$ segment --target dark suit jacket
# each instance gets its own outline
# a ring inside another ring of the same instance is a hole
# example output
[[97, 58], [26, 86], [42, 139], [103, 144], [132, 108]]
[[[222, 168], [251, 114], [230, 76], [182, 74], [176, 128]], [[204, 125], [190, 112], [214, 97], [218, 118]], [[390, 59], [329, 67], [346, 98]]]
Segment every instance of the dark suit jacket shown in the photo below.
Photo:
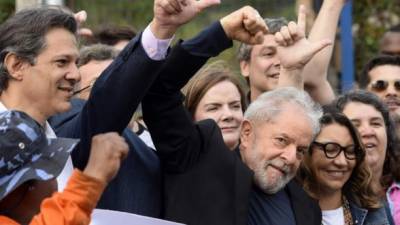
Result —
[[[150, 86], [157, 76], [164, 61], [155, 61], [150, 59], [145, 52], [141, 45], [141, 35], [137, 35], [127, 46], [104, 72], [100, 76], [95, 83], [88, 101], [80, 108], [75, 108], [76, 111], [70, 114], [63, 115], [61, 119], [63, 122], [62, 126], [56, 128], [56, 132], [63, 137], [80, 138], [80, 142], [78, 146], [71, 154], [74, 166], [82, 170], [86, 166], [90, 152], [91, 140], [93, 136], [100, 133], [113, 132], [117, 132], [121, 134], [126, 127], [139, 103]], [[160, 199], [156, 199], [160, 193], [157, 168], [158, 161], [149, 158], [142, 162], [135, 160], [135, 154], [142, 153], [149, 149], [142, 149], [135, 135], [130, 132], [124, 132], [124, 135], [130, 143], [131, 151], [134, 147], [134, 153], [130, 153], [130, 156], [122, 166], [118, 176], [121, 177], [112, 183], [111, 188], [116, 192], [107, 191], [103, 194], [101, 206], [108, 209], [119, 210], [142, 214], [150, 216], [159, 216], [159, 211]], [[126, 203], [117, 204], [120, 201], [127, 201], [134, 197], [139, 202], [131, 202], [131, 207]], [[142, 181], [139, 180], [147, 175], [155, 176]], [[135, 188], [136, 182], [142, 182], [143, 186]], [[132, 192], [137, 190], [138, 193], [128, 193], [128, 185]], [[143, 167], [137, 171], [131, 171], [137, 167]], [[152, 185], [156, 186], [147, 190], [144, 189]], [[151, 183], [145, 184], [150, 179]], [[128, 164], [137, 164], [131, 166]], [[145, 204], [140, 207], [141, 203]], [[146, 202], [148, 198], [149, 203]]]
[[[218, 46], [214, 46], [210, 43], [219, 43], [219, 50], [229, 46], [220, 26], [214, 24], [211, 28], [202, 33], [210, 39], [197, 46], [202, 46], [200, 55], [192, 42], [177, 45], [182, 49], [169, 56], [158, 79], [154, 84], [142, 102], [144, 118], [158, 151], [163, 167], [165, 187], [164, 192], [164, 205], [163, 216], [167, 219], [185, 223], [191, 225], [243, 225], [247, 223], [249, 195], [252, 187], [253, 172], [245, 165], [237, 154], [226, 147], [217, 124], [211, 120], [206, 120], [195, 124], [189, 114], [182, 105], [182, 97], [180, 90], [192, 76], [213, 54], [205, 55], [203, 49], [218, 49]], [[299, 186], [291, 183], [287, 188], [292, 204], [297, 224], [308, 225], [321, 225], [321, 213], [317, 204], [311, 200]], [[175, 66], [184, 58], [186, 63]], [[198, 40], [197, 44], [202, 42]]]
[[[114, 179], [108, 184], [99, 201], [97, 208], [115, 210], [155, 217], [159, 217], [161, 209], [161, 173], [159, 160], [155, 152], [151, 149], [134, 133], [129, 129], [124, 129], [122, 134], [129, 146], [130, 150], [127, 157], [122, 163], [119, 171]], [[73, 123], [74, 118], [78, 116], [87, 101], [79, 99], [72, 99], [72, 110], [53, 117], [49, 121], [56, 133], [60, 137], [70, 137], [74, 136], [73, 129], [70, 129], [69, 123]]]

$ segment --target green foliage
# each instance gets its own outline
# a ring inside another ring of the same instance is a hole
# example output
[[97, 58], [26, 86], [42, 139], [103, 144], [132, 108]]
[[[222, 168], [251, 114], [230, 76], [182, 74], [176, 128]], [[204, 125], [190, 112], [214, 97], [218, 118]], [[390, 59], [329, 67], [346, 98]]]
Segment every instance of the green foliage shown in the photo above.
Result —
[[[400, 0], [353, 0], [354, 32], [356, 70], [359, 71], [368, 60], [378, 53], [378, 49], [379, 41], [384, 32], [390, 27], [400, 22]], [[74, 11], [85, 9], [88, 13], [88, 21], [85, 25], [95, 30], [99, 25], [108, 24], [129, 25], [140, 31], [152, 20], [152, 14], [153, 0], [66, 0], [67, 5]], [[193, 21], [180, 29], [176, 36], [176, 39], [186, 39], [192, 37], [204, 27], [212, 22], [245, 5], [249, 5], [259, 10], [261, 15], [267, 17], [286, 17], [290, 19], [295, 19], [294, 10], [295, 0], [222, 0], [221, 5], [208, 10], [200, 15]], [[0, 0], [0, 22], [2, 22], [14, 12], [15, 4], [15, 0]], [[235, 58], [237, 47], [237, 43], [235, 43], [234, 48], [225, 52], [216, 59], [226, 60], [234, 69], [238, 70], [238, 64]]]
[[377, 54], [378, 55], [379, 41], [385, 31], [392, 26], [398, 24], [400, 21], [398, 15], [400, 15], [400, 0], [358, 0], [354, 2], [353, 10], [355, 33], [354, 37], [356, 66], [357, 71], [361, 71], [362, 66], [366, 64], [366, 62]]
[[[153, 0], [115, 0], [111, 1], [107, 0], [69, 0], [67, 2], [74, 11], [85, 9], [88, 13], [88, 21], [85, 25], [95, 30], [100, 24], [105, 24], [131, 25], [137, 30], [143, 30], [147, 24], [152, 20]], [[178, 32], [175, 40], [182, 39], [186, 39], [192, 37], [209, 24], [245, 5], [250, 5], [258, 9], [261, 15], [271, 17], [280, 17], [284, 16], [293, 19], [294, 17], [294, 0], [269, 0], [267, 5], [265, 0], [222, 0], [220, 5], [204, 12], [188, 24], [182, 27]], [[222, 54], [214, 60], [222, 59], [226, 61], [237, 71], [239, 67], [235, 57], [237, 49], [237, 43], [234, 48]]]
[[14, 13], [15, 5], [15, 0], [1, 0], [0, 3], [0, 23], [4, 22], [10, 15]]

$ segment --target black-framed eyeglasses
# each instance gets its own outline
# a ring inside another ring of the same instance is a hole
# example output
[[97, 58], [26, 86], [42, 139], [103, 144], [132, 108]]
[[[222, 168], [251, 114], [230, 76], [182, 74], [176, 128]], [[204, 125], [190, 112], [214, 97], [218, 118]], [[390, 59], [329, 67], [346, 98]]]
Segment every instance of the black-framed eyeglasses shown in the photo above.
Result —
[[311, 144], [314, 146], [320, 147], [318, 149], [322, 150], [327, 158], [332, 159], [336, 158], [343, 150], [345, 158], [349, 160], [353, 160], [356, 159], [356, 147], [353, 145], [348, 146], [346, 147], [342, 147], [342, 146], [338, 144], [333, 142], [321, 143], [315, 141]]
[[[376, 91], [381, 92], [379, 91], [383, 91], [387, 89], [389, 85], [389, 82], [385, 80], [376, 80], [371, 84], [371, 88]], [[396, 90], [396, 91], [400, 91], [400, 80], [395, 80], [394, 82], [394, 86]]]

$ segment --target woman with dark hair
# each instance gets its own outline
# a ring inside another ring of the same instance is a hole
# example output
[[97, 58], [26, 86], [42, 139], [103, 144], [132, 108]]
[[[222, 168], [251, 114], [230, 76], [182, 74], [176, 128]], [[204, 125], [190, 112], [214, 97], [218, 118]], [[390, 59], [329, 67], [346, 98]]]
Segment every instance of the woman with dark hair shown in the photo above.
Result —
[[299, 177], [303, 184], [304, 189], [312, 196], [318, 200], [322, 211], [322, 224], [327, 225], [376, 224], [389, 224], [385, 211], [372, 185], [372, 175], [365, 159], [366, 154], [356, 129], [347, 117], [333, 107], [325, 107], [323, 116], [320, 118], [321, 130], [312, 143], [308, 153], [305, 156], [299, 173]]
[[206, 67], [193, 77], [189, 82], [185, 88], [185, 105], [189, 111], [194, 121], [200, 121], [206, 119], [211, 119], [215, 120], [221, 130], [222, 135], [225, 143], [230, 149], [234, 149], [239, 144], [239, 136], [241, 125], [243, 118], [243, 113], [246, 107], [244, 92], [239, 81], [223, 62], [219, 61]]
[[[372, 181], [374, 189], [377, 191], [379, 196], [386, 207], [389, 221], [393, 220], [387, 205], [385, 193], [396, 181], [399, 181], [400, 173], [398, 159], [398, 152], [396, 149], [396, 137], [395, 126], [390, 117], [388, 108], [385, 105], [375, 94], [359, 90], [347, 93], [341, 96], [334, 102], [335, 106], [347, 116], [358, 130], [360, 134], [361, 139], [366, 150], [366, 160], [372, 171]], [[388, 193], [389, 204], [392, 208], [393, 216], [396, 208], [394, 203], [397, 203], [397, 211], [400, 203], [390, 201], [392, 197], [390, 194], [400, 194], [398, 189], [393, 193]]]

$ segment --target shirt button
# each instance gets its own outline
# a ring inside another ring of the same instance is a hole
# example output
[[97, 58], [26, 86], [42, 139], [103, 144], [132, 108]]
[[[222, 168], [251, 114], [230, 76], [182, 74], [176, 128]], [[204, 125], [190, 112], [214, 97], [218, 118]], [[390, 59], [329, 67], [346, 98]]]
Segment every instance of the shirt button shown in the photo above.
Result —
[[21, 142], [18, 144], [18, 145], [21, 150], [25, 149], [25, 144]]

